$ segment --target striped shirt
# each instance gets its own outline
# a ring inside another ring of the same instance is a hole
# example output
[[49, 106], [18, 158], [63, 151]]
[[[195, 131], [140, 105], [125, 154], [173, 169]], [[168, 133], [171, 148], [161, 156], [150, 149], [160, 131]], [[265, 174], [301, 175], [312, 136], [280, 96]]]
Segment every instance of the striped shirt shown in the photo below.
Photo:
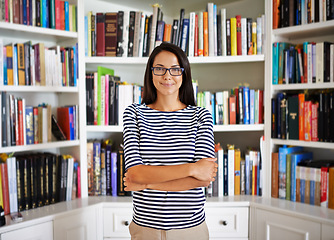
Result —
[[[189, 106], [181, 110], [170, 112], [164, 112], [152, 109], [143, 104], [141, 105], [134, 103], [125, 110], [123, 117], [123, 126], [125, 168], [128, 169], [137, 165], [174, 165], [192, 163], [204, 158], [210, 158], [215, 157], [214, 152], [213, 123], [212, 117], [208, 110], [200, 107], [193, 106]], [[133, 192], [133, 221], [138, 225], [163, 230], [190, 228], [201, 224], [205, 219], [204, 207], [205, 199], [202, 187], [189, 190], [173, 192], [174, 191], [161, 191], [149, 189]]]

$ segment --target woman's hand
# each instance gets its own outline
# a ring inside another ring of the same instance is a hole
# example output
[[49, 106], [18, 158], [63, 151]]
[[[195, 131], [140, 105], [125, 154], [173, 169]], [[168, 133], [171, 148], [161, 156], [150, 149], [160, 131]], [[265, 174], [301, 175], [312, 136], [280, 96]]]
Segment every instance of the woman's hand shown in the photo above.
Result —
[[147, 188], [146, 184], [141, 184], [132, 182], [130, 178], [126, 172], [123, 179], [125, 187], [124, 190], [127, 191], [138, 191], [143, 190]]
[[214, 161], [218, 160], [215, 158], [204, 158], [194, 163], [194, 167], [192, 175], [195, 178], [201, 181], [213, 181], [215, 180], [214, 176], [215, 177], [217, 173], [218, 164]]

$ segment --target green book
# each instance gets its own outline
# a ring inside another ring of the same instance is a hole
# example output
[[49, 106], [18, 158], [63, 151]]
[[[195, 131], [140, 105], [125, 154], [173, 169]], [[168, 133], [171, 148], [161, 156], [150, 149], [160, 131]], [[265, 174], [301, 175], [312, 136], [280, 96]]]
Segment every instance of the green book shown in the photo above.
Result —
[[49, 18], [50, 28], [55, 29], [55, 24], [56, 26], [55, 21], [55, 0], [51, 0], [50, 2], [49, 0]]
[[[105, 87], [101, 86], [101, 76], [107, 75], [114, 76], [114, 70], [100, 66], [97, 67], [98, 82], [97, 97], [98, 101], [97, 106], [97, 125], [104, 125], [104, 116], [100, 116], [102, 115], [102, 109], [103, 105], [101, 97], [102, 95], [102, 89], [104, 92], [105, 88]], [[101, 88], [103, 87], [103, 89]]]

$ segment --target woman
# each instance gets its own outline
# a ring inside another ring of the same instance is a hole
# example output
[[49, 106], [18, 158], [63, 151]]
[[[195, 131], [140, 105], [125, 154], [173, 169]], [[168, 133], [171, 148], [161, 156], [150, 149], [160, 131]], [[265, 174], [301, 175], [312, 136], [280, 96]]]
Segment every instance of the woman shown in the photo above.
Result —
[[213, 122], [211, 114], [204, 108], [196, 107], [194, 97], [190, 67], [187, 57], [183, 51], [175, 45], [167, 43], [163, 43], [155, 48], [149, 57], [145, 73], [142, 105], [132, 104], [125, 111], [123, 116], [124, 126], [124, 148], [126, 173], [124, 180], [127, 191], [133, 191], [133, 207], [134, 211], [133, 220], [130, 226], [131, 239], [209, 239], [205, 218], [204, 208], [205, 198], [202, 187], [208, 186], [210, 181], [214, 181], [217, 170], [214, 155]]

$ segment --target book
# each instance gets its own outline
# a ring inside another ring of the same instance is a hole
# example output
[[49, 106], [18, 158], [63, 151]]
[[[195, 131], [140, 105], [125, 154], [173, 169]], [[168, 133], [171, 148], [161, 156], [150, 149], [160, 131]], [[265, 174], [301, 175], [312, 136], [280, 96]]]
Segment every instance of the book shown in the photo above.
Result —
[[111, 75], [112, 77], [114, 74], [114, 70], [112, 69], [100, 66], [98, 66], [97, 71], [97, 125], [104, 125], [104, 114], [102, 117], [102, 106], [103, 108], [102, 101], [102, 97], [101, 99], [102, 93], [102, 88], [105, 89], [105, 87], [106, 86], [102, 85], [101, 77], [106, 75], [107, 74]]
[[104, 13], [96, 13], [96, 56], [105, 56], [106, 54], [106, 34], [105, 29], [106, 31], [105, 24], [105, 17]]
[[271, 197], [276, 198], [278, 198], [278, 188], [279, 174], [278, 170], [279, 166], [278, 156], [278, 152], [272, 152], [272, 158], [271, 156], [272, 161], [271, 178]]
[[58, 123], [57, 119], [56, 119], [55, 115], [52, 114], [52, 133], [57, 140], [66, 140], [66, 136], [65, 134]]

